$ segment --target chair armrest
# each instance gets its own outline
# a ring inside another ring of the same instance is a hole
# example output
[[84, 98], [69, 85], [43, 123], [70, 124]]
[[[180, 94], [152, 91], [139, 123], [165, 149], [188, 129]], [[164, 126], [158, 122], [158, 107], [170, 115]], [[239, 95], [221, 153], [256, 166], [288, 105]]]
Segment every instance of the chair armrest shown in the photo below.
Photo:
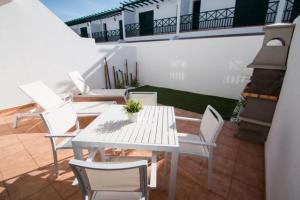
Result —
[[199, 141], [195, 141], [182, 139], [179, 139], [179, 143], [183, 143], [190, 144], [198, 145], [209, 146], [214, 147], [217, 145], [214, 143], [207, 143]]
[[58, 94], [63, 101], [65, 101], [72, 100], [74, 95], [71, 93], [61, 93], [59, 94]]
[[79, 134], [72, 134], [58, 135], [52, 134], [48, 134], [44, 136], [46, 137], [50, 137], [48, 138], [57, 137], [74, 137], [78, 135]]
[[175, 116], [175, 119], [179, 120], [188, 121], [197, 122], [201, 122], [201, 119], [197, 118], [191, 118], [187, 117]]

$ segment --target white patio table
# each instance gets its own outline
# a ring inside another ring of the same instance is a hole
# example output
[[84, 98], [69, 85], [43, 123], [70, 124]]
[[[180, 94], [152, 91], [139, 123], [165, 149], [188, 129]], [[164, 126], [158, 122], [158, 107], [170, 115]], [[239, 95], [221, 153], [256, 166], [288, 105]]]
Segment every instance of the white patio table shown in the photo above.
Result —
[[99, 116], [92, 122], [73, 139], [72, 142], [75, 159], [83, 159], [82, 153], [81, 149], [99, 148], [97, 149], [106, 148], [141, 149], [146, 150], [166, 152], [171, 152], [171, 169], [170, 174], [168, 199], [171, 200], [175, 199], [176, 182], [177, 164], [179, 147], [174, 109], [173, 107], [163, 106], [144, 106], [143, 110], [140, 111], [138, 115], [137, 122], [129, 122], [127, 115], [123, 109], [122, 105], [109, 105], [100, 116]]

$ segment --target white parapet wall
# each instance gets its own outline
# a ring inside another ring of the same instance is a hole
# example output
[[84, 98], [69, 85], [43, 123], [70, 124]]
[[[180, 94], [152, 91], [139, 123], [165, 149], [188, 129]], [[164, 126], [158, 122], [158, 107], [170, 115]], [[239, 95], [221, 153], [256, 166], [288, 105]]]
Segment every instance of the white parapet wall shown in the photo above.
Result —
[[300, 58], [299, 54], [300, 50], [300, 16], [296, 20], [296, 28], [293, 37], [287, 64], [287, 69], [279, 100], [276, 109], [273, 120], [272, 125], [265, 147], [266, 179], [266, 190], [267, 200], [300, 200], [300, 147], [299, 143], [300, 139], [300, 125], [299, 121], [300, 111], [299, 103], [300, 95], [300, 91], [299, 87], [300, 83]]
[[122, 58], [122, 54], [127, 57], [127, 54], [119, 53], [117, 58], [115, 54], [117, 51], [129, 53], [130, 50], [119, 49], [114, 45], [108, 45], [100, 46], [96, 45], [93, 39], [80, 37], [51, 12], [38, 0], [0, 0], [0, 22], [1, 26], [0, 31], [0, 89], [1, 93], [0, 98], [0, 110], [28, 103], [31, 100], [25, 96], [18, 88], [19, 85], [29, 83], [38, 80], [42, 80], [54, 90], [59, 93], [69, 91], [74, 87], [67, 74], [71, 71], [76, 70], [80, 71], [87, 79], [89, 84], [94, 88], [102, 88], [106, 85], [104, 84], [103, 61], [104, 57], [109, 57], [116, 62]]
[[[242, 36], [180, 40], [174, 40], [150, 42], [128, 43], [119, 43], [96, 45], [91, 38], [81, 38], [37, 0], [18, 0], [8, 1], [0, 0], [0, 22], [1, 26], [0, 33], [0, 90], [2, 94], [0, 98], [0, 110], [28, 103], [30, 100], [18, 89], [19, 85], [39, 80], [43, 81], [58, 93], [67, 92], [74, 88], [67, 74], [71, 71], [76, 70], [80, 71], [87, 80], [88, 84], [93, 88], [105, 88], [103, 65], [106, 56], [111, 70], [112, 66], [125, 72], [125, 62], [127, 58], [129, 71], [134, 74], [135, 62], [138, 62], [139, 79], [141, 84], [146, 84], [211, 95], [237, 99], [244, 87], [251, 73], [246, 67], [253, 59], [261, 46], [263, 37], [259, 35], [253, 36]], [[113, 74], [110, 70], [111, 83], [113, 87]]]
[[154, 42], [145, 42], [126, 44], [127, 45], [136, 47], [140, 83], [144, 85], [146, 84], [155, 86], [187, 91], [204, 94], [224, 97], [229, 98], [238, 99], [241, 92], [249, 80], [252, 70], [246, 68], [252, 61], [262, 45], [263, 35], [257, 35], [255, 36], [239, 36], [229, 37], [209, 38], [182, 40], [174, 40]]

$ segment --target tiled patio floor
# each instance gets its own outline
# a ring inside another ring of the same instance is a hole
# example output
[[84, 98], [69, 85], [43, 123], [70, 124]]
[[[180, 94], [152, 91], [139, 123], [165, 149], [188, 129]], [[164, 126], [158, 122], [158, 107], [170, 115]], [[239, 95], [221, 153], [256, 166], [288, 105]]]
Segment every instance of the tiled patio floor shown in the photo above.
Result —
[[[4, 113], [0, 114], [0, 200], [8, 199], [13, 200], [17, 199], [58, 200], [64, 199], [69, 200], [81, 199], [80, 190], [76, 187], [71, 186], [74, 177], [68, 166], [68, 162], [72, 157], [72, 150], [67, 150], [59, 151], [59, 157], [60, 177], [54, 178], [52, 174], [52, 159], [50, 142], [44, 135], [46, 131], [40, 119], [31, 119], [27, 118], [20, 120], [18, 128], [12, 129], [12, 115], [14, 111]], [[212, 191], [207, 190], [207, 162], [198, 158], [185, 156], [181, 156], [179, 160], [177, 179], [176, 199], [193, 199], [205, 200], [214, 199], [257, 200], [264, 199], [264, 146], [239, 140], [233, 137], [234, 133], [237, 131], [237, 127], [233, 124], [226, 122], [217, 143], [214, 153], [214, 174]], [[168, 190], [168, 175], [163, 174], [163, 164], [164, 160], [159, 160], [158, 186], [156, 190], [150, 192], [150, 199], [167, 199]], [[177, 131], [197, 133], [198, 125], [193, 123], [177, 122]], [[177, 109], [177, 115], [200, 117], [197, 114]], [[86, 125], [93, 119], [81, 119], [81, 125]], [[132, 151], [127, 154], [143, 154], [143, 152], [137, 151]], [[25, 110], [29, 108], [18, 109]]]

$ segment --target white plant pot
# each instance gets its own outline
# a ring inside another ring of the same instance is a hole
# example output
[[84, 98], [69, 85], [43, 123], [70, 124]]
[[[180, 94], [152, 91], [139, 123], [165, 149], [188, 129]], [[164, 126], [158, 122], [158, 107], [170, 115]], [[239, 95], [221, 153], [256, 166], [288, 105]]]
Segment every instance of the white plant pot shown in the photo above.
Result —
[[128, 113], [128, 120], [132, 122], [137, 122], [137, 119], [138, 113]]

